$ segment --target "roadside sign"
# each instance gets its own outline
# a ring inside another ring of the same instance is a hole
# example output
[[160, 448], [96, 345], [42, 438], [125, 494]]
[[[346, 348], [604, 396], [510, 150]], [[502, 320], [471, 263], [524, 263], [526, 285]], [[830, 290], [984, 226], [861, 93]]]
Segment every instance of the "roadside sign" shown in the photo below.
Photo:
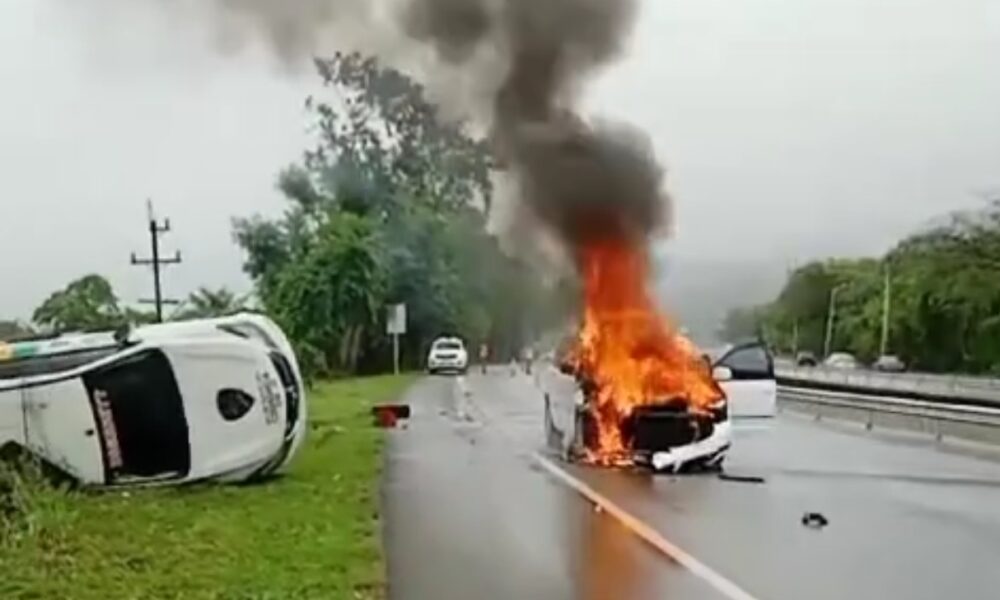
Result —
[[406, 305], [401, 303], [388, 306], [386, 327], [388, 335], [402, 335], [406, 333]]
[[386, 327], [388, 335], [392, 336], [393, 344], [393, 367], [394, 373], [399, 374], [399, 336], [406, 334], [406, 305], [401, 303], [388, 306]]

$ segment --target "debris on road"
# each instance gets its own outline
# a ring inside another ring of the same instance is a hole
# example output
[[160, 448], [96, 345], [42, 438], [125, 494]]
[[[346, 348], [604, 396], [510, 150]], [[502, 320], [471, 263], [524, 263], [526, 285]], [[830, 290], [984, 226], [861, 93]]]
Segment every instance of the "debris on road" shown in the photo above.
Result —
[[725, 472], [718, 473], [718, 479], [725, 481], [762, 484], [766, 482], [765, 478], [761, 476], [747, 475], [738, 475]]
[[829, 523], [828, 519], [823, 514], [816, 512], [806, 512], [803, 516], [801, 520], [802, 525], [814, 529], [821, 529], [827, 526]]

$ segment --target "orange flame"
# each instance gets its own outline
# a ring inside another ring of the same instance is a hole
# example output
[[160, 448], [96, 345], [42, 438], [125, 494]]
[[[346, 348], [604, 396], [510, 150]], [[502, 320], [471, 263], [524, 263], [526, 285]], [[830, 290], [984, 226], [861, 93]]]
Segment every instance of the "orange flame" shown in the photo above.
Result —
[[690, 412], [704, 412], [724, 399], [724, 394], [711, 375], [710, 368], [692, 343], [676, 331], [671, 323], [656, 309], [648, 290], [648, 256], [643, 244], [617, 239], [603, 239], [585, 244], [579, 249], [578, 260], [583, 281], [584, 305], [583, 323], [569, 357], [570, 366], [582, 383], [596, 431], [586, 450], [585, 460], [602, 465], [627, 464], [630, 460], [630, 442], [623, 431], [624, 422], [637, 407], [683, 401]]

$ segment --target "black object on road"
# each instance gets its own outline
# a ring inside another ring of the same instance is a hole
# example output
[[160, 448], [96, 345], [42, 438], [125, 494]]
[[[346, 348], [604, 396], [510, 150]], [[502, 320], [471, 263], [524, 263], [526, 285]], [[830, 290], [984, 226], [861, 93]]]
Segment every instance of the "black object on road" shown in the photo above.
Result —
[[766, 482], [765, 478], [761, 476], [749, 475], [741, 475], [722, 472], [717, 475], [720, 480], [744, 483], [749, 483], [762, 484]]
[[815, 512], [807, 512], [802, 516], [801, 523], [805, 526], [814, 529], [820, 529], [828, 525], [829, 521], [823, 514]]

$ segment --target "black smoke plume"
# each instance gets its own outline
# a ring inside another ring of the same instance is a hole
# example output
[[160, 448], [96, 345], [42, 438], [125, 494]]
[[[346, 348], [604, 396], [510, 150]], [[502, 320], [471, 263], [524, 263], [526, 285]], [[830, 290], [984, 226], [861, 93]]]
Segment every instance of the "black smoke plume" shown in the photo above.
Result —
[[[666, 226], [670, 215], [667, 196], [662, 192], [662, 172], [644, 135], [620, 126], [588, 122], [576, 111], [576, 102], [585, 83], [621, 53], [637, 14], [637, 0], [215, 0], [211, 4], [216, 14], [224, 16], [230, 29], [235, 25], [246, 35], [264, 35], [281, 59], [288, 61], [304, 59], [351, 36], [356, 39], [369, 30], [374, 38], [395, 30], [394, 40], [368, 40], [373, 48], [411, 43], [431, 49], [439, 65], [461, 72], [466, 82], [478, 82], [476, 100], [486, 97], [489, 106], [468, 106], [467, 114], [489, 115], [489, 128], [498, 160], [516, 180], [519, 198], [535, 217], [571, 248], [594, 236], [627, 236], [641, 239]], [[484, 53], [497, 60], [476, 60]]]

